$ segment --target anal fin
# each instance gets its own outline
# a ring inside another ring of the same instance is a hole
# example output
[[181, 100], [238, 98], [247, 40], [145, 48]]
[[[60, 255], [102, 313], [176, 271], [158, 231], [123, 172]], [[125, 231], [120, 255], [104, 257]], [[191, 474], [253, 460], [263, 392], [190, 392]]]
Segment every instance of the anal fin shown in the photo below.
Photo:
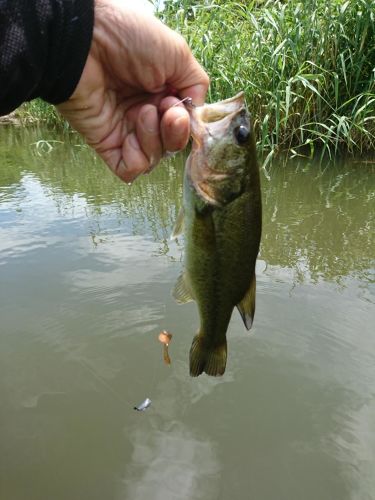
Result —
[[255, 306], [256, 284], [256, 279], [254, 274], [251, 281], [250, 286], [245, 295], [239, 304], [236, 305], [240, 313], [245, 326], [249, 330], [253, 324], [253, 320], [255, 312]]

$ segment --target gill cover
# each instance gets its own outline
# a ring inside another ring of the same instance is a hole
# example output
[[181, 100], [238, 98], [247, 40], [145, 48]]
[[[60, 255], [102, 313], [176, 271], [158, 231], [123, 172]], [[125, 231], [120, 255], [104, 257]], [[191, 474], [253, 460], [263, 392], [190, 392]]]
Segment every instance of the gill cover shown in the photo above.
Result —
[[241, 92], [234, 97], [220, 102], [196, 107], [188, 106], [189, 113], [191, 118], [191, 133], [193, 140], [192, 150], [186, 164], [187, 174], [190, 184], [201, 198], [207, 203], [216, 206], [220, 206], [226, 203], [231, 197], [227, 190], [221, 188], [232, 179], [231, 188], [234, 195], [241, 190], [241, 180], [247, 152], [246, 148], [251, 133], [250, 126], [250, 118], [245, 106], [244, 92]]

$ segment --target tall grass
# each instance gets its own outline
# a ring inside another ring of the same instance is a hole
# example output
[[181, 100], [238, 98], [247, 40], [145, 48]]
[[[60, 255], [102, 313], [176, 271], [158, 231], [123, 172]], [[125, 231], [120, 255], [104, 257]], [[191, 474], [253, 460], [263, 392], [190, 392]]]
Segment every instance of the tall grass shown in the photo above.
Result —
[[267, 155], [266, 164], [277, 152], [288, 151], [292, 156], [304, 155], [313, 156], [317, 151], [332, 158], [341, 152], [363, 154], [373, 151], [375, 140], [375, 0], [308, 0], [268, 1], [172, 0], [166, 2], [164, 10], [159, 13], [161, 19], [184, 36], [211, 78], [209, 100], [214, 101], [230, 96], [241, 90], [245, 91], [251, 112], [255, 118], [259, 148]]
[[[314, 156], [317, 152], [322, 156], [336, 157], [340, 153], [371, 154], [375, 147], [375, 0], [245, 0], [241, 1], [223, 0], [168, 0], [159, 15], [168, 25], [181, 33], [187, 40], [196, 56], [210, 75], [211, 83], [208, 99], [213, 102], [232, 95], [243, 89], [255, 121], [259, 150], [266, 156], [265, 165], [279, 152], [288, 152], [292, 156]], [[23, 106], [18, 113], [22, 121], [40, 121], [61, 125], [63, 121], [54, 108], [39, 99]]]

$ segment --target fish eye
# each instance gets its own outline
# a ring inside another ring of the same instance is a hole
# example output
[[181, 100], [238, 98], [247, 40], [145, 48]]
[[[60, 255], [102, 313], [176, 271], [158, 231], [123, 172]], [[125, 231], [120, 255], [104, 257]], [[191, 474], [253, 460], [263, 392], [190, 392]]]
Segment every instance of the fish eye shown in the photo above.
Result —
[[242, 125], [241, 125], [235, 129], [234, 132], [235, 137], [239, 145], [244, 145], [248, 140], [250, 136], [250, 131], [246, 126]]

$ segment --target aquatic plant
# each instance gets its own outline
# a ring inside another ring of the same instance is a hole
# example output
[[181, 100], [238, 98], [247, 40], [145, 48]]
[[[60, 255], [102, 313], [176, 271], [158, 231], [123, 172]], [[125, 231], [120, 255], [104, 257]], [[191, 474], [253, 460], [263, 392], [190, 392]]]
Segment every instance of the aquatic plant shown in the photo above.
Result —
[[62, 117], [57, 111], [55, 107], [46, 102], [41, 99], [36, 99], [32, 101], [24, 104], [16, 111], [16, 115], [19, 121], [24, 124], [30, 123], [41, 122], [51, 126], [55, 125], [68, 127], [67, 126], [65, 121]]
[[363, 154], [373, 150], [375, 142], [375, 0], [342, 1], [304, 0], [274, 1], [168, 0], [159, 15], [161, 19], [184, 36], [212, 79], [209, 100], [214, 101], [230, 96], [240, 90], [245, 90], [250, 109], [255, 116], [259, 149], [266, 155], [266, 165], [277, 152], [287, 151], [293, 156], [304, 155], [313, 156], [318, 150], [321, 155], [335, 156], [341, 152]]
[[[228, 97], [241, 90], [245, 91], [250, 109], [255, 119], [258, 147], [264, 158], [264, 167], [279, 153], [287, 152], [289, 156], [316, 156], [333, 158], [342, 153], [366, 155], [373, 151], [375, 144], [375, 0], [332, 0], [328, 2], [321, 0], [248, 0], [244, 1], [212, 0], [166, 0], [158, 14], [163, 21], [178, 31], [186, 38], [194, 53], [210, 75], [211, 85], [208, 97], [210, 102]], [[40, 121], [61, 125], [63, 121], [54, 108], [39, 99], [23, 106], [19, 114], [23, 121]], [[160, 2], [154, 1], [156, 9]]]

